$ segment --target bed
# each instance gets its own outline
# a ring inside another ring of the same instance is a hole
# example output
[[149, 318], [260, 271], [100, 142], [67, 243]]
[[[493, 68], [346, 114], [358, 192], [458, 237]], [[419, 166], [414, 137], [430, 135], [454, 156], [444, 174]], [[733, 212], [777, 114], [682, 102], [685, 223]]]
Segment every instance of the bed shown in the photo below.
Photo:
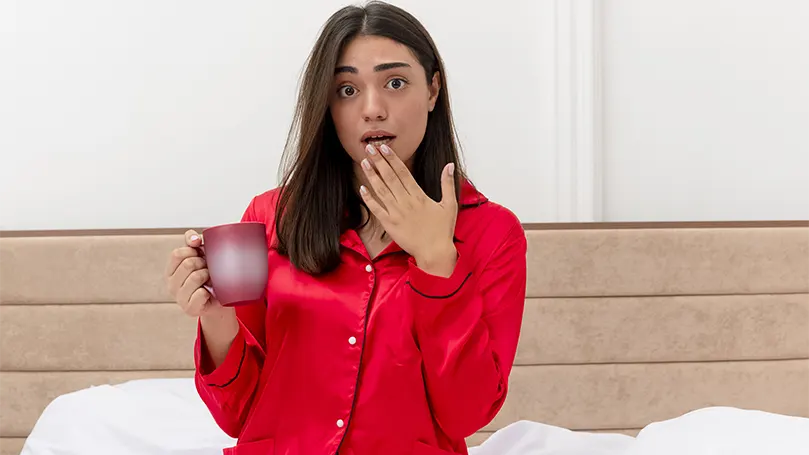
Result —
[[[647, 425], [710, 407], [730, 407], [809, 419], [809, 221], [732, 223], [654, 223], [534, 224], [525, 226], [529, 244], [527, 297], [522, 334], [505, 406], [491, 423], [469, 438], [468, 445], [477, 446], [502, 429], [520, 422], [534, 422], [593, 435], [634, 436]], [[48, 405], [60, 397], [95, 386], [105, 387], [126, 384], [185, 384], [192, 375], [194, 322], [170, 303], [161, 278], [167, 253], [182, 241], [181, 230], [2, 232], [0, 247], [0, 455], [18, 454]]]

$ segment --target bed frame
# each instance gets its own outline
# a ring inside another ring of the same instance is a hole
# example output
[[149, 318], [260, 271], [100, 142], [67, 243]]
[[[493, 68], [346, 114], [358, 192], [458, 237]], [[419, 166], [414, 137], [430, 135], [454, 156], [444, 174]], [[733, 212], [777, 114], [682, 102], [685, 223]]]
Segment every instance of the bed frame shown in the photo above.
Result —
[[[706, 406], [723, 405], [809, 417], [809, 221], [747, 223], [567, 224], [525, 225], [529, 242], [527, 299], [521, 339], [506, 404], [494, 421], [468, 440], [476, 445], [497, 429], [523, 418], [577, 430], [634, 434], [645, 425]], [[180, 230], [60, 232], [1, 232], [0, 250], [0, 455], [17, 454], [45, 406], [58, 395], [87, 387], [139, 378], [191, 377], [194, 323], [169, 301], [161, 277], [168, 252], [183, 241]]]

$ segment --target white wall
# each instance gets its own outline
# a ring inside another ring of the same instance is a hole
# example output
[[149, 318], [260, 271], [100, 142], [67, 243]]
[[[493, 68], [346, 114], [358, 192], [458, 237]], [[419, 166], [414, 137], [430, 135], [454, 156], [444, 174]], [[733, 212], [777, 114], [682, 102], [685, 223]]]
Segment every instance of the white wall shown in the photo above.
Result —
[[809, 219], [809, 2], [796, 0], [608, 0], [604, 2], [603, 40], [604, 84], [604, 215], [606, 220], [706, 220]]
[[[1, 229], [69, 229], [203, 226], [233, 221], [239, 217], [252, 195], [276, 185], [277, 166], [291, 118], [299, 72], [321, 26], [346, 1], [312, 0], [291, 2], [190, 0], [137, 2], [29, 0], [4, 5], [2, 33], [3, 70], [0, 98], [13, 101], [0, 107], [0, 123], [12, 130], [0, 138]], [[534, 81], [540, 77], [535, 57], [539, 39], [533, 26], [538, 10], [533, 0], [512, 1], [509, 6], [525, 14], [494, 10], [482, 3], [412, 0], [396, 2], [420, 18], [432, 33], [448, 66], [449, 83], [471, 176], [486, 194], [510, 207], [528, 222], [547, 218], [536, 200], [539, 182], [533, 176], [539, 167], [536, 138], [523, 133], [537, 130], [539, 95]], [[490, 33], [479, 33], [485, 23]], [[504, 83], [505, 74], [515, 82]]]
[[[809, 219], [809, 24], [809, 2], [784, 0], [515, 0], [494, 8], [489, 2], [402, 0], [397, 3], [418, 16], [432, 33], [446, 61], [455, 112], [472, 177], [487, 195], [513, 209], [524, 222], [606, 220]], [[276, 184], [277, 165], [290, 120], [299, 73], [319, 29], [328, 16], [348, 0], [300, 0], [295, 2], [186, 0], [136, 2], [29, 0], [0, 4], [0, 229], [78, 229], [204, 226], [236, 220], [251, 196]], [[602, 41], [589, 51], [586, 14], [603, 9]], [[601, 88], [603, 97], [603, 137], [589, 129]], [[581, 61], [598, 55], [602, 66]]]

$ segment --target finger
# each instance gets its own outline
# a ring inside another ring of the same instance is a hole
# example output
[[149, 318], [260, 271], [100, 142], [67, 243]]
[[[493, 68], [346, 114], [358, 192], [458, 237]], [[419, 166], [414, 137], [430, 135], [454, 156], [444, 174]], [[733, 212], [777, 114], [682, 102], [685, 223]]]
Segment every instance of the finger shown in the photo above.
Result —
[[397, 202], [395, 197], [387, 185], [378, 174], [376, 169], [372, 165], [370, 160], [366, 158], [361, 163], [363, 171], [374, 194], [379, 202], [389, 211], [393, 209]]
[[389, 214], [385, 209], [374, 197], [363, 184], [360, 188], [360, 193], [362, 198], [368, 208], [374, 216], [378, 219], [383, 222], [387, 220]]
[[199, 256], [199, 252], [195, 249], [191, 247], [185, 246], [173, 250], [167, 263], [165, 271], [165, 276], [170, 277], [174, 275], [182, 262], [187, 258]]
[[196, 289], [201, 287], [210, 280], [210, 274], [208, 268], [199, 268], [189, 274], [182, 286], [190, 288], [189, 296]]
[[455, 190], [454, 163], [449, 163], [444, 168], [442, 172], [441, 182], [442, 192], [442, 197], [441, 204], [447, 207], [454, 208], [457, 204], [456, 192]]
[[210, 281], [209, 281], [204, 284], [203, 285], [202, 287], [207, 290], [210, 295], [214, 298], [216, 298], [216, 296], [215, 292], [210, 284], [209, 285]]
[[200, 247], [203, 243], [202, 235], [193, 230], [188, 230], [185, 234], [186, 245], [195, 248]]
[[208, 281], [209, 277], [209, 273], [207, 269], [199, 269], [190, 274], [180, 288], [178, 292], [177, 300], [183, 307], [187, 307], [189, 301], [191, 296], [197, 289], [201, 288], [204, 283]]
[[205, 310], [208, 305], [212, 303], [211, 295], [206, 289], [201, 287], [195, 290], [191, 295], [189, 299], [188, 304], [185, 310], [187, 314], [194, 316], [198, 316]]
[[416, 181], [412, 174], [403, 161], [393, 152], [391, 148], [384, 144], [380, 145], [380, 151], [396, 174], [404, 188], [410, 195], [415, 196], [419, 194], [423, 194], [423, 191]]
[[178, 267], [175, 273], [171, 278], [178, 283], [178, 288], [182, 286], [191, 274], [196, 271], [206, 268], [206, 262], [204, 258], [197, 256], [193, 256], [185, 259]]
[[368, 144], [366, 151], [382, 180], [386, 184], [397, 201], [403, 201], [409, 194], [403, 185], [397, 174], [391, 166], [387, 159], [380, 154], [378, 150], [372, 145]]
[[204, 256], [204, 239], [202, 235], [193, 230], [188, 230], [185, 235], [186, 237], [186, 244], [190, 247], [195, 248], [201, 256]]

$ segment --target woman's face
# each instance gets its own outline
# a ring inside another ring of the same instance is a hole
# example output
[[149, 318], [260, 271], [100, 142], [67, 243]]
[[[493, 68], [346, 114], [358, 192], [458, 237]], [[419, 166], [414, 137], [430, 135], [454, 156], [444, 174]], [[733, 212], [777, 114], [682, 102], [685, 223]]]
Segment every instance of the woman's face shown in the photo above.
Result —
[[340, 142], [356, 164], [367, 156], [365, 148], [369, 142], [377, 146], [386, 143], [409, 167], [412, 163], [412, 158], [425, 133], [428, 115], [434, 108], [440, 87], [438, 75], [433, 75], [432, 84], [427, 83], [424, 69], [406, 46], [390, 39], [376, 36], [359, 36], [349, 43], [338, 60], [330, 103], [330, 110]]

